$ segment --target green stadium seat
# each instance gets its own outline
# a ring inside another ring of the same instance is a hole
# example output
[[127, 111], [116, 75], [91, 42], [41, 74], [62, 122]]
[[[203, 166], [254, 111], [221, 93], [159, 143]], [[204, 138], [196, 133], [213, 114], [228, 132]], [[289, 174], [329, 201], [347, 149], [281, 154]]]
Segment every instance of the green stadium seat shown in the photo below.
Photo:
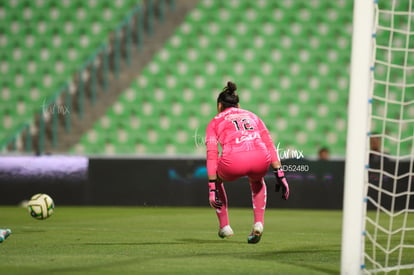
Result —
[[1, 72], [0, 87], [6, 87], [15, 95], [29, 94], [24, 103], [20, 102], [19, 113], [22, 119], [7, 119], [14, 122], [12, 126], [20, 127], [16, 123], [32, 119], [33, 113], [39, 110], [43, 99], [48, 98], [56, 92], [88, 58], [102, 43], [106, 41], [108, 36], [130, 11], [133, 7], [141, 2], [135, 0], [113, 1], [104, 0], [86, 1], [79, 0], [65, 1], [13, 1], [7, 0], [0, 3], [0, 52]]
[[[352, 3], [335, 2], [318, 0], [310, 1], [249, 1], [245, 0], [207, 1], [200, 2], [161, 50], [125, 92], [119, 100], [126, 107], [126, 115], [112, 113], [110, 119], [129, 121], [124, 126], [133, 138], [139, 141], [139, 145], [127, 143], [133, 152], [148, 153], [175, 153], [204, 154], [204, 148], [195, 148], [192, 139], [195, 129], [203, 136], [207, 124], [216, 113], [215, 97], [229, 79], [238, 83], [241, 105], [260, 115], [267, 124], [271, 132], [283, 146], [293, 146], [305, 151], [307, 155], [316, 154], [317, 146], [328, 145], [332, 152], [343, 156], [345, 149], [347, 100], [348, 88], [348, 69], [350, 57], [350, 32]], [[114, 138], [114, 146], [118, 149], [119, 142]], [[147, 129], [151, 129], [151, 136], [146, 135]], [[119, 152], [127, 151], [122, 147]]]

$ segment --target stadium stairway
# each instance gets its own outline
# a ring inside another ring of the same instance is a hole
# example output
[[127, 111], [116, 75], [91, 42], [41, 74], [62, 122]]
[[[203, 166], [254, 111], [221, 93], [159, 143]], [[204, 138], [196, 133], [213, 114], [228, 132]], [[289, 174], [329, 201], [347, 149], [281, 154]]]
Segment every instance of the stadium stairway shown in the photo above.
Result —
[[112, 72], [109, 76], [108, 89], [106, 93], [101, 86], [97, 91], [98, 96], [95, 104], [85, 98], [84, 106], [85, 110], [82, 118], [77, 112], [71, 112], [71, 130], [68, 134], [62, 125], [58, 128], [58, 140], [57, 147], [53, 147], [50, 138], [46, 140], [44, 153], [63, 153], [68, 151], [72, 146], [78, 142], [80, 138], [107, 110], [111, 106], [116, 102], [121, 92], [125, 90], [152, 58], [154, 54], [162, 48], [165, 42], [170, 36], [176, 28], [184, 19], [187, 13], [193, 9], [197, 5], [198, 1], [176, 0], [174, 11], [167, 12], [163, 20], [154, 20], [153, 30], [153, 34], [144, 33], [143, 43], [142, 48], [132, 47], [130, 64], [123, 63], [120, 67], [120, 73], [118, 79]]

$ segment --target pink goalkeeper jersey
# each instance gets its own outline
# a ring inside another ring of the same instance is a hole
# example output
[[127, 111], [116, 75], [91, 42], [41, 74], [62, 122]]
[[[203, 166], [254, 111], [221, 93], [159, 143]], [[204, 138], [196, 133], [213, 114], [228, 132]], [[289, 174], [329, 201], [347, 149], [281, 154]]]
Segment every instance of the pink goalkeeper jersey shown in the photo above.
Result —
[[241, 152], [259, 150], [267, 151], [270, 155], [272, 162], [280, 160], [279, 158], [271, 137], [266, 127], [260, 118], [252, 112], [239, 108], [231, 107], [216, 115], [209, 123], [206, 130], [207, 169], [208, 175], [216, 175], [218, 158], [218, 145], [219, 143], [222, 149], [221, 157], [229, 157], [231, 154]]

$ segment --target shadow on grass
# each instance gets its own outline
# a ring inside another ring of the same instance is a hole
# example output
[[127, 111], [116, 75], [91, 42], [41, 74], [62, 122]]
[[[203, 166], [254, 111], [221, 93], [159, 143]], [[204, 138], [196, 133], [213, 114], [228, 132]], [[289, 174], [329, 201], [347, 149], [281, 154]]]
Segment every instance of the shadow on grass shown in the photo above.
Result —
[[[221, 252], [221, 256], [226, 256], [244, 260], [244, 259], [268, 262], [276, 262], [294, 266], [298, 266], [318, 272], [329, 274], [338, 274], [339, 270], [341, 246], [336, 245], [330, 246], [317, 246], [319, 247], [311, 246], [293, 247], [293, 246], [286, 250], [277, 250], [277, 249], [265, 251], [261, 250], [262, 251], [237, 252], [225, 253]], [[246, 242], [242, 242], [234, 240], [212, 240], [189, 238], [184, 239], [178, 239], [177, 241], [193, 244], [221, 244], [225, 245], [238, 243], [242, 244], [246, 244], [246, 246], [252, 246]], [[198, 253], [197, 256], [216, 256], [216, 252]], [[326, 267], [326, 263], [323, 261], [334, 263], [331, 265], [339, 267], [335, 268]], [[253, 246], [257, 247], [261, 244], [253, 245]]]
[[183, 243], [200, 244], [220, 244], [233, 243], [237, 243], [237, 241], [225, 239], [226, 240], [217, 239], [217, 240], [199, 239], [190, 238], [187, 238], [183, 239], [179, 239], [177, 240]]
[[[130, 259], [124, 260], [111, 261], [106, 263], [102, 263], [86, 265], [73, 266], [57, 268], [50, 269], [45, 271], [47, 273], [67, 273], [71, 274], [76, 273], [87, 273], [91, 272], [94, 274], [98, 272], [99, 274], [98, 270], [103, 270], [106, 268], [110, 268], [127, 266], [131, 264], [135, 264], [140, 261], [138, 258], [134, 258]], [[104, 270], [100, 273], [105, 274]], [[40, 274], [44, 274], [44, 272], [40, 272], [42, 273], [37, 273]], [[117, 274], [122, 274], [122, 272], [121, 272]], [[113, 273], [117, 273], [115, 272], [110, 272]]]
[[235, 241], [227, 240], [216, 240], [196, 239], [187, 238], [183, 239], [177, 239], [176, 241], [164, 242], [95, 242], [81, 243], [81, 245], [92, 246], [135, 246], [156, 245], [172, 245], [193, 244], [218, 244], [235, 243]]
[[[31, 229], [23, 229], [18, 232], [19, 233], [29, 234], [32, 233], [43, 233], [47, 232], [47, 230]], [[16, 234], [14, 231], [13, 234]]]
[[[144, 259], [141, 257], [134, 257], [130, 259], [120, 260], [116, 260], [105, 263], [83, 265], [54, 268], [47, 270], [47, 272], [56, 273], [66, 272], [73, 273], [77, 273], [94, 272], [97, 270], [104, 270], [107, 268], [123, 267], [126, 266], [136, 264], [143, 261], [150, 261], [155, 259]], [[178, 245], [184, 245], [198, 243], [222, 243], [222, 240], [209, 240], [187, 239], [182, 239], [172, 242], [95, 242], [81, 243], [78, 245], [85, 246], [146, 246], [159, 245], [163, 246]], [[168, 258], [172, 259], [176, 258], [181, 259], [184, 257], [190, 257], [195, 255], [192, 253], [187, 255], [180, 253], [178, 255], [170, 256], [163, 255], [162, 257], [166, 259]], [[216, 253], [205, 253], [199, 256], [216, 256]]]
[[[313, 246], [305, 247], [307, 246], [296, 247], [292, 246], [285, 250], [271, 249], [251, 251], [233, 251], [221, 252], [221, 257], [229, 257], [237, 259], [261, 262], [276, 263], [300, 267], [312, 271], [327, 274], [339, 274], [340, 250], [340, 246], [321, 246], [317, 247]], [[140, 256], [127, 259], [110, 261], [105, 263], [55, 268], [48, 270], [48, 272], [89, 272], [99, 270], [112, 269], [118, 267], [122, 267], [148, 261], [167, 259], [179, 259], [195, 257], [217, 258], [217, 250], [204, 250], [196, 253], [184, 249], [174, 255], [160, 255], [162, 258], [153, 259], [151, 258], [145, 259]], [[145, 246], [158, 245], [162, 246], [181, 245], [208, 244], [216, 245], [217, 244], [234, 244], [242, 242], [232, 240], [216, 240], [189, 238], [184, 238], [173, 241], [165, 242], [95, 242], [82, 243], [79, 245], [88, 246]], [[325, 261], [331, 263], [331, 267], [326, 265]]]
[[[277, 262], [284, 264], [299, 266], [315, 271], [330, 274], [338, 274], [339, 269], [330, 268], [321, 266], [321, 259], [328, 258], [330, 262], [337, 259], [338, 265], [339, 268], [340, 256], [340, 246], [317, 247], [311, 246], [313, 247], [293, 247], [288, 250], [276, 250], [256, 252], [249, 251], [249, 252], [237, 253], [233, 252], [226, 255], [228, 256], [240, 259], [247, 259], [251, 260]], [[194, 244], [215, 244], [219, 243], [225, 245], [231, 243], [233, 244], [237, 243], [246, 243], [232, 240], [211, 240], [201, 239], [188, 238], [184, 239], [178, 239], [178, 241]], [[208, 252], [207, 254], [197, 254], [200, 256], [208, 256]], [[212, 253], [212, 255], [216, 255], [216, 253]]]
[[83, 243], [80, 245], [93, 246], [136, 246], [155, 245], [169, 245], [182, 244], [184, 243], [174, 242], [98, 242], [94, 243]]
[[[325, 248], [317, 247], [293, 247], [288, 250], [277, 250], [264, 252], [250, 253], [247, 255], [239, 255], [239, 258], [254, 259], [261, 261], [276, 261], [280, 263], [304, 267], [308, 269], [329, 274], [338, 274], [339, 270], [340, 258], [340, 247], [334, 246], [332, 247], [323, 247]], [[327, 262], [338, 262], [338, 269], [326, 267], [322, 267], [323, 263], [321, 263], [325, 258]]]

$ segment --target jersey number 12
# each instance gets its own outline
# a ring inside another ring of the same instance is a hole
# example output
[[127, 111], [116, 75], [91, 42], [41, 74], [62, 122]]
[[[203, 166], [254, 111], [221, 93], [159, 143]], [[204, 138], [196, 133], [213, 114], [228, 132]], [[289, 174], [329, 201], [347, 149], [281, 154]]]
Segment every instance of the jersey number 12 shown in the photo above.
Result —
[[242, 126], [243, 130], [254, 130], [254, 127], [250, 125], [250, 123], [248, 119], [244, 118], [240, 120], [240, 122], [236, 120], [232, 120], [232, 122], [236, 128], [237, 131], [241, 130], [240, 124]]

